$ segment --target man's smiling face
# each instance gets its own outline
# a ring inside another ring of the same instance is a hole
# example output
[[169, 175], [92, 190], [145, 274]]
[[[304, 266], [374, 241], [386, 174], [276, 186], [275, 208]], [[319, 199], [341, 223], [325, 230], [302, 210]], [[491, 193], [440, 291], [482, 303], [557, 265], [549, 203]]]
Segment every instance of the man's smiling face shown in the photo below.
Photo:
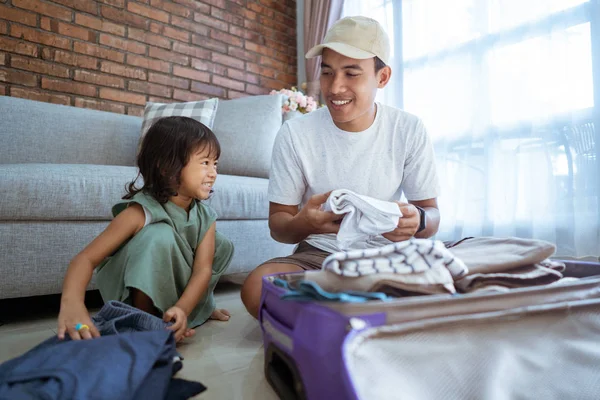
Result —
[[377, 89], [385, 86], [391, 74], [390, 68], [386, 67], [375, 73], [375, 58], [361, 59], [352, 59], [327, 48], [323, 49], [322, 58], [320, 83], [322, 92], [333, 120], [340, 129], [355, 132], [367, 129], [371, 124], [375, 115], [375, 108], [374, 103]]

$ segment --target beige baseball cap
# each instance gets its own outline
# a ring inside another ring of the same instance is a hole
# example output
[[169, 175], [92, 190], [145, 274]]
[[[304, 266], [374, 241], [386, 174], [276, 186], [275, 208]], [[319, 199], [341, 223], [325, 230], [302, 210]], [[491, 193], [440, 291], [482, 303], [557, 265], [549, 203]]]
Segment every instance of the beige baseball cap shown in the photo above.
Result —
[[355, 59], [365, 59], [377, 56], [386, 64], [389, 64], [390, 49], [389, 38], [387, 34], [379, 22], [373, 19], [361, 16], [354, 16], [344, 18], [339, 20], [328, 30], [322, 43], [311, 48], [306, 54], [306, 58], [313, 58], [321, 55], [324, 48], [329, 48], [347, 57]]

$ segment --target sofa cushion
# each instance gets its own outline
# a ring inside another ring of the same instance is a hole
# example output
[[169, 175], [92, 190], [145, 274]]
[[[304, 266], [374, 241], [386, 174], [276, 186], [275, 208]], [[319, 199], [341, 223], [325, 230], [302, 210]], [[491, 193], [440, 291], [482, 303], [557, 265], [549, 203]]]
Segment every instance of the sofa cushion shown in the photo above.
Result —
[[219, 162], [219, 172], [228, 175], [249, 176], [263, 178], [268, 178], [273, 144], [276, 136], [282, 124], [281, 95], [265, 95], [263, 96], [253, 96], [232, 100], [220, 101], [218, 111], [214, 123], [213, 130], [221, 144], [222, 152]]
[[[125, 193], [125, 186], [137, 176], [136, 167], [68, 164], [0, 164], [0, 185], [3, 194], [0, 198], [0, 220], [8, 221], [21, 220], [111, 220], [111, 207], [120, 200]], [[215, 194], [208, 202], [216, 211], [220, 219], [268, 219], [267, 179], [219, 175], [215, 187]]]
[[135, 162], [136, 150], [139, 139], [142, 118], [138, 117], [34, 101], [5, 96], [0, 96], [0, 141], [1, 145], [0, 164], [37, 163], [92, 164], [133, 166]]
[[12, 164], [8, 165], [0, 165], [0, 186], [5, 195], [0, 198], [0, 220], [104, 220], [111, 219], [111, 208], [125, 193], [125, 184], [136, 177], [137, 171], [136, 167], [119, 166], [63, 164]]
[[235, 220], [262, 219], [267, 219], [269, 205], [267, 194], [268, 184], [268, 180], [263, 178], [245, 177], [219, 174], [214, 186], [214, 192], [211, 198], [205, 202], [216, 210], [219, 219]]
[[147, 102], [145, 107], [140, 140], [141, 141], [148, 130], [157, 120], [164, 117], [177, 116], [190, 117], [202, 123], [212, 130], [218, 106], [218, 99], [214, 98], [209, 100], [179, 103], [167, 103], [169, 104]]

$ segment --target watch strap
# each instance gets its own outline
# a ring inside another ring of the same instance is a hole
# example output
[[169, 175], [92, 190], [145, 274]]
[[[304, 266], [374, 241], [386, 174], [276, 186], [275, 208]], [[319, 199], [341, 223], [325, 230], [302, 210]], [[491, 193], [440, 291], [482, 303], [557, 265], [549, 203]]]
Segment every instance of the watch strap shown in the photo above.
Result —
[[417, 209], [419, 211], [420, 217], [420, 224], [418, 229], [417, 232], [418, 233], [422, 231], [426, 228], [426, 211], [421, 207], [413, 204]]

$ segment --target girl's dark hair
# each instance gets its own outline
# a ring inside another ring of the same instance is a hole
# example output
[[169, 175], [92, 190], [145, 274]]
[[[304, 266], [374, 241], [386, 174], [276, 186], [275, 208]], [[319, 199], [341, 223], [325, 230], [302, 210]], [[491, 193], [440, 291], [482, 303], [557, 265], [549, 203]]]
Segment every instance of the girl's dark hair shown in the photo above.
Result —
[[[143, 139], [137, 159], [137, 164], [139, 172], [136, 178], [126, 186], [127, 193], [122, 199], [130, 199], [137, 193], [142, 191], [151, 195], [161, 204], [166, 203], [170, 197], [176, 195], [180, 182], [180, 175], [183, 168], [189, 161], [191, 156], [200, 149], [207, 149], [209, 156], [219, 159], [221, 151], [220, 144], [212, 131], [202, 123], [187, 117], [173, 116], [159, 119], [150, 128]], [[135, 184], [141, 174], [143, 181], [143, 187], [137, 188]]]

